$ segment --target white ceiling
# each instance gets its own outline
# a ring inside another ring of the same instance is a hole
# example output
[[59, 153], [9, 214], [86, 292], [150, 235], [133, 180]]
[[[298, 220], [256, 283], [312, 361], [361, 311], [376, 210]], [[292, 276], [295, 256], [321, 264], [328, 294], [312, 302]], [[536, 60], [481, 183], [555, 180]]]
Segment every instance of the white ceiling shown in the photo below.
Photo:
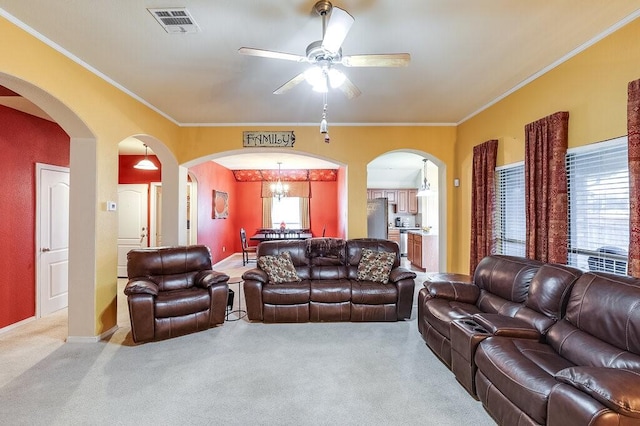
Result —
[[[278, 0], [262, 1], [232, 0], [64, 0], [0, 0], [0, 13], [139, 98], [179, 124], [317, 124], [321, 118], [322, 99], [304, 82], [283, 95], [273, 95], [272, 91], [303, 70], [306, 65], [293, 62], [239, 55], [237, 49], [246, 46], [304, 55], [307, 44], [321, 38], [321, 20], [313, 10], [314, 0]], [[404, 52], [411, 53], [411, 64], [405, 68], [342, 68], [363, 93], [357, 98], [348, 101], [341, 92], [330, 93], [328, 115], [330, 125], [353, 123], [458, 123], [580, 47], [639, 14], [640, 0], [481, 0], [337, 0], [333, 3], [349, 12], [356, 19], [343, 45], [344, 55]], [[195, 34], [167, 34], [146, 9], [154, 7], [186, 7], [202, 30]]]

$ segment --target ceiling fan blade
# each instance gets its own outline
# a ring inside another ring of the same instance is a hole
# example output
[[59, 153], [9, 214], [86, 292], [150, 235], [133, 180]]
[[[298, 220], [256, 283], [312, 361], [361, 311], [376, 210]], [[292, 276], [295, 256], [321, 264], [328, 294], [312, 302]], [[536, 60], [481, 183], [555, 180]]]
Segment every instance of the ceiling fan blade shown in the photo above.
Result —
[[242, 47], [238, 49], [238, 53], [251, 56], [255, 56], [268, 58], [279, 59], [287, 60], [297, 62], [306, 62], [308, 58], [298, 55], [292, 54], [260, 49], [250, 48], [246, 47]]
[[349, 79], [345, 77], [345, 80], [342, 85], [339, 86], [339, 89], [345, 94], [348, 99], [352, 99], [359, 96], [361, 92]]
[[277, 95], [282, 94], [286, 92], [301, 82], [305, 80], [304, 72], [303, 72], [294, 77], [275, 90], [275, 91], [272, 93]]
[[329, 52], [333, 53], [337, 53], [339, 50], [355, 19], [347, 12], [335, 6], [332, 9], [322, 43], [322, 47]]
[[406, 53], [398, 53], [396, 54], [374, 54], [358, 55], [346, 56], [342, 58], [341, 63], [346, 66], [351, 67], [399, 67], [408, 66], [410, 59], [410, 54]]

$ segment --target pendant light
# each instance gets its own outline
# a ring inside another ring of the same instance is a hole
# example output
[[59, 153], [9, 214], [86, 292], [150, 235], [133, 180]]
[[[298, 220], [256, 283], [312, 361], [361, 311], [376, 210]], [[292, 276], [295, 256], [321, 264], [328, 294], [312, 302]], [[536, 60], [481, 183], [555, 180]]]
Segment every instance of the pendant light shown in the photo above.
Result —
[[422, 197], [427, 196], [431, 194], [430, 185], [430, 184], [427, 179], [427, 172], [426, 167], [428, 159], [424, 158], [426, 159], [423, 159], [424, 166], [423, 167], [423, 183], [421, 187], [416, 195], [418, 197]]
[[141, 160], [136, 164], [133, 167], [137, 169], [144, 170], [158, 170], [158, 168], [153, 162], [148, 159], [148, 147], [145, 143], [144, 145], [145, 149], [145, 158]]

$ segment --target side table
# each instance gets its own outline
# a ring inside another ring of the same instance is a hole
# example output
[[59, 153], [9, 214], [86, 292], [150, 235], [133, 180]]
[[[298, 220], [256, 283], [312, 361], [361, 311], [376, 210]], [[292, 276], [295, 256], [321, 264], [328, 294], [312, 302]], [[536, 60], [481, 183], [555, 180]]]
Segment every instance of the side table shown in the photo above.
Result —
[[[242, 309], [242, 288], [244, 282], [242, 278], [238, 276], [239, 277], [231, 277], [227, 282], [228, 286], [237, 285], [238, 287], [237, 299], [238, 303], [238, 309], [234, 310], [233, 311], [233, 307], [227, 308], [226, 321], [236, 321], [241, 319], [246, 316], [246, 310]], [[237, 318], [229, 318], [230, 314], [235, 314]]]

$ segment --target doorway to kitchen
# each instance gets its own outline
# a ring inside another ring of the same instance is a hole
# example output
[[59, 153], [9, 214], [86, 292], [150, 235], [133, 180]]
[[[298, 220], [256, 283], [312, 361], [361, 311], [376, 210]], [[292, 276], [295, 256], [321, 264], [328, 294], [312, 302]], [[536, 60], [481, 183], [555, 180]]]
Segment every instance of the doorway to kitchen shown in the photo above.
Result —
[[403, 260], [418, 270], [433, 272], [446, 270], [446, 213], [445, 166], [440, 160], [426, 153], [411, 151], [394, 151], [382, 155], [371, 161], [367, 167], [368, 236], [374, 238], [385, 238], [398, 243]]

